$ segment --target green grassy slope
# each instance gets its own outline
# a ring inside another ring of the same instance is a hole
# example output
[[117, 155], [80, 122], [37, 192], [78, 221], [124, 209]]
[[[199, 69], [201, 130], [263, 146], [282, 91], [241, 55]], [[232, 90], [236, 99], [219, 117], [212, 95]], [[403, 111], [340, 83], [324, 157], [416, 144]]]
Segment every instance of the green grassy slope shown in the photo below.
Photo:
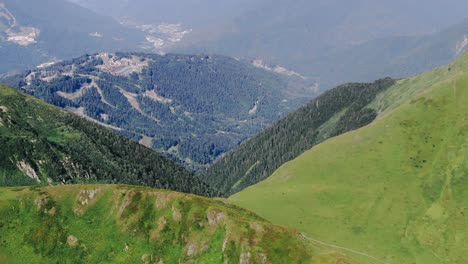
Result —
[[157, 153], [121, 136], [117, 135], [112, 131], [101, 126], [49, 105], [31, 96], [26, 95], [6, 86], [0, 86], [0, 186], [12, 186], [42, 184], [97, 182], [102, 183], [121, 183], [141, 185], [211, 196], [217, 194], [184, 168], [161, 156]]
[[287, 116], [272, 126], [220, 159], [205, 172], [200, 175], [212, 186], [217, 188], [227, 195], [231, 195], [263, 180], [269, 176], [284, 163], [297, 157], [305, 151], [331, 137], [365, 126], [374, 120], [378, 112], [367, 107], [376, 97], [380, 93], [394, 84], [394, 80], [387, 78], [371, 83], [354, 83], [341, 85], [316, 98], [303, 107]]
[[13, 263], [261, 263], [353, 263], [346, 257], [322, 246], [312, 244], [295, 231], [282, 226], [272, 225], [254, 214], [223, 201], [212, 200], [191, 195], [139, 187], [112, 185], [67, 185], [58, 187], [6, 188], [0, 189], [0, 262]]
[[[468, 140], [468, 53], [453, 64], [416, 77], [401, 81], [381, 94], [371, 105], [382, 113], [377, 121], [366, 127], [329, 140], [313, 148], [295, 160], [284, 165], [265, 181], [229, 198], [235, 203], [253, 211], [274, 222], [298, 228], [309, 236], [320, 240], [366, 253], [386, 263], [466, 263], [468, 236]], [[376, 262], [368, 258], [369, 263]]]

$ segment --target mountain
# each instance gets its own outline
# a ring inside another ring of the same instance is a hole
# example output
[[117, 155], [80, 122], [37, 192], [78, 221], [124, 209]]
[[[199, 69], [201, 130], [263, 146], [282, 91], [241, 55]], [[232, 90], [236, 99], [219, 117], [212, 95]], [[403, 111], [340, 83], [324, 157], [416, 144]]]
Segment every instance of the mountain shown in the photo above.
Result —
[[[260, 5], [234, 19], [203, 30], [194, 30], [179, 46], [178, 52], [212, 52], [244, 58], [259, 58], [270, 63], [284, 65], [307, 76], [313, 76], [319, 79], [322, 87], [328, 89], [341, 83], [350, 81], [359, 82], [374, 80], [382, 76], [403, 77], [429, 70], [432, 65], [440, 66], [453, 60], [456, 55], [455, 47], [468, 33], [465, 26], [459, 26], [461, 30], [454, 36], [447, 36], [444, 31], [467, 18], [465, 11], [468, 7], [468, 2], [461, 0], [440, 1], [436, 0], [425, 1], [423, 5], [418, 1], [359, 0], [355, 1], [337, 0], [298, 0], [293, 2], [284, 0], [258, 1]], [[438, 56], [429, 62], [426, 57], [431, 55], [430, 51], [436, 51]], [[409, 69], [405, 67], [406, 63], [416, 67]], [[420, 49], [424, 50], [421, 56], [416, 56]], [[427, 49], [430, 44], [434, 49]]]
[[367, 125], [372, 122], [377, 115], [376, 111], [368, 108], [369, 104], [381, 93], [394, 84], [394, 80], [388, 78], [371, 83], [356, 83], [344, 84], [324, 93], [296, 111], [290, 114], [272, 126], [218, 160], [215, 164], [210, 167], [206, 171], [201, 173], [201, 177], [212, 186], [220, 190], [227, 195], [231, 195], [259, 182], [267, 178], [283, 164], [295, 158], [312, 147], [330, 138]]
[[226, 0], [222, 2], [214, 0], [186, 0], [182, 1], [160, 0], [156, 1], [148, 0], [135, 0], [131, 1], [123, 0], [69, 0], [80, 5], [103, 15], [111, 16], [117, 19], [129, 19], [144, 24], [181, 24], [196, 30], [214, 24], [233, 19], [238, 16], [258, 5], [264, 1], [234, 0]]
[[203, 263], [358, 263], [332, 249], [307, 240], [298, 232], [288, 228], [272, 224], [252, 213], [237, 207], [225, 201], [218, 201], [185, 194], [137, 187], [101, 185], [77, 185], [73, 186], [17, 188], [1, 188], [0, 193], [0, 261], [10, 263]]
[[112, 128], [118, 132], [157, 150], [190, 168], [198, 169], [209, 164], [224, 153], [233, 149], [242, 142], [297, 108], [320, 92], [313, 81], [280, 67], [271, 67], [258, 62], [252, 63], [222, 56], [210, 55], [161, 55], [133, 53], [98, 53], [17, 74], [5, 75], [0, 81], [18, 88], [47, 102], [59, 106], [93, 121]]
[[100, 14], [109, 15], [129, 26], [145, 31], [155, 43], [155, 49], [161, 52], [193, 53], [216, 53], [251, 60], [260, 59], [270, 64], [280, 65], [316, 79], [323, 89], [329, 89], [345, 82], [368, 82], [384, 76], [398, 78], [410, 76], [449, 63], [458, 55], [457, 45], [463, 42], [467, 34], [466, 23], [461, 23], [466, 18], [467, 0], [450, 0], [446, 1], [432, 0], [425, 1], [423, 6], [418, 0], [357, 0], [353, 1], [339, 0], [297, 0], [292, 2], [285, 0], [269, 0], [241, 1], [228, 0], [221, 2], [212, 0], [160, 1], [142, 0], [129, 1], [121, 0], [73, 0], [76, 2]]
[[353, 46], [344, 50], [328, 53], [312, 58], [308, 58], [304, 57], [301, 63], [305, 66], [301, 68], [301, 72], [313, 72], [322, 79], [322, 83], [326, 80], [333, 80], [331, 84], [339, 83], [351, 80], [371, 80], [379, 76], [391, 76], [397, 78], [411, 76], [449, 63], [461, 54], [467, 49], [468, 39], [468, 18], [462, 22], [435, 33], [422, 36], [407, 36], [384, 38], [369, 41], [362, 44]]
[[7, 86], [0, 86], [0, 154], [0, 186], [15, 186], [84, 183], [123, 183], [137, 185], [142, 185], [210, 196], [217, 195], [215, 191], [211, 189], [182, 167], [152, 151], [134, 142], [116, 134], [109, 129], [66, 112]]
[[145, 35], [142, 31], [124, 27], [112, 18], [96, 14], [89, 10], [63, 0], [46, 0], [42, 1], [28, 0], [1, 0], [0, 5], [0, 56], [3, 60], [0, 64], [0, 73], [15, 70], [23, 70], [47, 62], [76, 57], [86, 53], [105, 51], [118, 51], [131, 50], [135, 51], [146, 42]]
[[[274, 223], [296, 227], [308, 236], [330, 243], [365, 253], [385, 263], [466, 263], [466, 249], [468, 216], [466, 202], [468, 198], [468, 147], [467, 143], [468, 111], [468, 52], [455, 61], [451, 64], [417, 76], [399, 81], [378, 95], [369, 107], [379, 113], [377, 120], [365, 127], [334, 138], [314, 147], [296, 159], [285, 164], [266, 180], [231, 197], [231, 201], [257, 213]], [[376, 263], [371, 258], [368, 263]]]

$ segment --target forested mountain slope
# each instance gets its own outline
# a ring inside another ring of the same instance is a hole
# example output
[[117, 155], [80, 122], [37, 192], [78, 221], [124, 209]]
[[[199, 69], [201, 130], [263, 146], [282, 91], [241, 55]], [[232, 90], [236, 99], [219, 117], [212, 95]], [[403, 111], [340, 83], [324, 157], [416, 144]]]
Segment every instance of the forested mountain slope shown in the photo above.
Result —
[[364, 126], [372, 122], [377, 115], [376, 111], [369, 108], [368, 104], [374, 100], [377, 95], [394, 84], [394, 80], [388, 78], [371, 83], [354, 83], [342, 85], [323, 94], [272, 126], [220, 159], [205, 172], [201, 172], [201, 177], [210, 184], [228, 195], [236, 193], [249, 186], [258, 183], [269, 176], [284, 163], [297, 157], [305, 151], [327, 139]]
[[86, 263], [271, 263], [304, 263], [327, 264], [341, 263], [345, 264], [358, 263], [330, 248], [315, 244], [307, 240], [296, 231], [285, 227], [273, 225], [252, 213], [222, 201], [212, 200], [185, 194], [137, 187], [101, 185], [69, 185], [57, 187], [15, 188], [0, 188], [0, 262], [5, 263]]
[[108, 129], [47, 104], [31, 96], [21, 93], [13, 88], [0, 85], [0, 186], [14, 186], [83, 183], [87, 182], [96, 183], [122, 183], [155, 187], [209, 196], [218, 194], [211, 189], [182, 167], [152, 151]]
[[468, 146], [467, 142], [468, 120], [468, 53], [451, 64], [412, 78], [402, 80], [377, 96], [370, 106], [380, 113], [378, 119], [368, 126], [329, 140], [313, 148], [294, 160], [284, 165], [265, 181], [249, 188], [229, 199], [235, 203], [253, 211], [273, 222], [298, 228], [314, 238], [366, 253], [385, 263], [466, 263], [468, 234], [467, 192], [468, 176]]
[[250, 63], [223, 56], [209, 55], [180, 55], [170, 54], [163, 56], [151, 54], [127, 53], [86, 55], [86, 56], [18, 74], [4, 76], [0, 81], [11, 85], [54, 105], [61, 107], [99, 123], [110, 126], [116, 131], [157, 150], [191, 168], [199, 168], [211, 163], [222, 154], [237, 147], [240, 143], [263, 129], [317, 95], [319, 91], [312, 81], [288, 72], [279, 73], [272, 69], [261, 68]]

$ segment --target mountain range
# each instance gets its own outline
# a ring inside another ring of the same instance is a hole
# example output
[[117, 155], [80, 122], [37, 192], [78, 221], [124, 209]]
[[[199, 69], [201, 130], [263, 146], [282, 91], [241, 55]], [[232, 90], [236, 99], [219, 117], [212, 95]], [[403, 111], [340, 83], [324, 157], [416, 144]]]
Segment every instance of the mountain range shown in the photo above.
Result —
[[85, 118], [112, 128], [118, 132], [135, 140], [148, 147], [156, 149], [173, 159], [193, 169], [199, 169], [211, 163], [223, 154], [233, 149], [244, 141], [317, 95], [320, 91], [313, 81], [280, 67], [273, 68], [258, 62], [256, 64], [227, 57], [212, 55], [185, 55], [169, 54], [164, 56], [138, 53], [101, 53], [89, 55], [20, 73], [4, 75], [0, 82], [16, 87], [47, 102], [66, 109]]
[[[242, 180], [237, 193], [226, 199], [211, 199], [167, 191], [117, 185], [73, 185], [2, 188], [0, 194], [0, 259], [9, 263], [22, 263], [26, 258], [35, 262], [51, 262], [63, 258], [76, 262], [125, 262], [139, 260], [147, 264], [154, 261], [215, 263], [224, 261], [250, 263], [264, 262], [279, 263], [291, 261], [301, 263], [464, 263], [467, 219], [466, 214], [466, 136], [467, 118], [468, 52], [452, 63], [414, 77], [399, 80], [385, 79], [371, 83], [357, 83], [344, 85], [331, 90], [285, 118], [261, 135], [270, 147], [256, 152], [244, 148], [243, 159], [251, 160], [269, 150], [274, 155], [291, 158], [264, 180], [247, 188], [249, 173]], [[109, 171], [115, 176], [133, 172], [137, 184], [152, 186], [138, 169], [166, 174], [157, 177], [158, 181], [173, 181], [175, 185], [155, 185], [156, 187], [217, 196], [204, 185], [193, 186], [198, 178], [185, 172], [190, 178], [182, 179], [184, 170], [154, 152], [113, 133], [109, 129], [75, 116], [14, 89], [1, 86], [1, 136], [6, 152], [2, 153], [2, 185], [40, 184], [49, 185], [67, 178], [60, 177], [49, 180], [55, 168], [67, 175], [78, 175], [79, 168], [96, 168], [96, 177], [71, 177], [64, 183], [133, 183], [124, 177], [98, 177], [111, 168], [123, 168]], [[290, 153], [274, 147], [279, 138], [285, 144], [312, 146], [303, 153]], [[311, 120], [327, 120], [316, 125], [303, 121], [304, 130], [296, 120], [306, 120], [315, 115]], [[298, 135], [319, 141], [297, 141]], [[159, 161], [160, 167], [145, 167], [153, 161]], [[334, 105], [330, 102], [337, 98], [348, 99]], [[258, 138], [254, 138], [243, 145], [258, 142]], [[65, 160], [49, 157], [48, 152]], [[171, 177], [178, 168], [178, 178]]]
[[0, 263], [210, 263], [410, 264], [466, 264], [468, 237], [468, 65], [467, 1], [359, 0], [294, 0], [225, 0], [150, 1], [98, 0], [0, 0], [0, 107]]
[[3, 60], [0, 64], [0, 73], [15, 70], [22, 70], [33, 67], [43, 63], [80, 56], [89, 52], [136, 50], [145, 42], [145, 36], [142, 32], [124, 27], [114, 19], [96, 14], [89, 10], [63, 0], [28, 1], [2, 0], [0, 4], [0, 56]]

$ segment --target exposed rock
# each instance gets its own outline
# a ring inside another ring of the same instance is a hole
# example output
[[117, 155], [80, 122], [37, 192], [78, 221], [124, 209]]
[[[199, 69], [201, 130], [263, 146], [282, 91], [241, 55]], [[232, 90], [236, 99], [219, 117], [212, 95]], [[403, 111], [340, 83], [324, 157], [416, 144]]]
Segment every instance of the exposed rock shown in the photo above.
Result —
[[250, 224], [250, 228], [254, 230], [258, 233], [262, 233], [264, 230], [263, 226], [261, 224], [253, 222], [253, 223]]
[[248, 264], [250, 263], [251, 253], [249, 252], [242, 252], [240, 256], [240, 264]]
[[229, 242], [229, 238], [230, 234], [227, 234], [225, 237], [224, 241], [223, 242], [222, 248], [222, 252], [225, 252], [226, 247], [228, 242]]
[[158, 209], [162, 209], [166, 208], [168, 204], [172, 199], [169, 193], [158, 193], [157, 195], [156, 202], [156, 206]]
[[96, 66], [102, 71], [109, 73], [113, 75], [120, 76], [128, 76], [133, 73], [141, 73], [142, 69], [148, 65], [149, 60], [141, 58], [137, 56], [133, 56], [130, 58], [119, 58], [119, 57], [109, 53], [101, 53], [96, 56], [103, 60], [103, 65]]
[[207, 217], [209, 225], [218, 225], [221, 223], [225, 216], [223, 212], [212, 210], [207, 213]]
[[67, 238], [67, 244], [71, 247], [76, 247], [78, 244], [78, 240], [75, 236], [71, 235], [70, 234]]
[[163, 230], [167, 223], [167, 219], [163, 216], [158, 220], [158, 225], [157, 229], [152, 231], [150, 235], [150, 239], [153, 240], [158, 239], [160, 236], [160, 232]]
[[192, 256], [195, 254], [197, 248], [196, 247], [195, 243], [193, 242], [191, 242], [188, 247], [187, 252], [187, 256], [191, 257]]
[[79, 204], [81, 205], [74, 209], [75, 214], [80, 215], [81, 215], [84, 213], [85, 207], [86, 206], [91, 203], [95, 198], [97, 194], [102, 190], [100, 189], [97, 189], [93, 190], [81, 190], [79, 194], [77, 199]]
[[35, 199], [34, 203], [39, 211], [48, 201], [48, 197], [45, 195], [40, 195]]
[[140, 144], [148, 148], [151, 148], [153, 144], [153, 138], [143, 135], [141, 140], [139, 141], [139, 145]]
[[173, 220], [176, 222], [178, 222], [182, 219], [182, 215], [178, 209], [173, 206], [172, 209], [172, 214]]
[[16, 164], [19, 169], [25, 174], [32, 179], [35, 180], [40, 183], [41, 182], [36, 172], [32, 167], [32, 166], [25, 161], [21, 161]]
[[52, 216], [54, 216], [56, 213], [56, 209], [57, 211], [56, 207], [55, 207], [51, 208], [51, 209], [47, 211], [47, 215], [48, 214]]
[[118, 215], [120, 218], [125, 209], [129, 206], [133, 199], [134, 193], [132, 192], [128, 192], [122, 204], [119, 209]]
[[[145, 254], [141, 257], [141, 261], [146, 264], [149, 264], [156, 263], [156, 259], [157, 260], [153, 254]], [[161, 263], [161, 261], [157, 262], [160, 263]]]

